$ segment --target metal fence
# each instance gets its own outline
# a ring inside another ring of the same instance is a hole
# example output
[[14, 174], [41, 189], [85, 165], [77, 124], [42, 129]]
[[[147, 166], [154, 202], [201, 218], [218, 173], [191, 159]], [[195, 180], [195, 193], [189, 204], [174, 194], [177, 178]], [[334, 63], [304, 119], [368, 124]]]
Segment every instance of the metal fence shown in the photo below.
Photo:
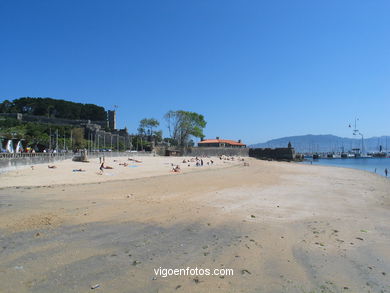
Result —
[[[72, 159], [77, 154], [71, 153], [0, 153], [0, 173], [16, 169], [20, 167], [28, 166], [38, 164], [45, 164], [68, 159]], [[152, 156], [156, 154], [149, 152], [90, 152], [87, 154], [88, 158], [109, 157], [122, 157], [145, 156]]]
[[[71, 158], [75, 155], [77, 155], [77, 153], [69, 153], [71, 152], [64, 153], [58, 152], [60, 153], [0, 153], [0, 160], [3, 159], [8, 159], [31, 158], [56, 158], [60, 160], [63, 159]], [[103, 156], [107, 157], [128, 156], [147, 156], [152, 155], [152, 152], [145, 152], [147, 151], [141, 152], [100, 152], [96, 151], [96, 152], [92, 151], [94, 152], [88, 152], [88, 156], [91, 157], [96, 157]]]

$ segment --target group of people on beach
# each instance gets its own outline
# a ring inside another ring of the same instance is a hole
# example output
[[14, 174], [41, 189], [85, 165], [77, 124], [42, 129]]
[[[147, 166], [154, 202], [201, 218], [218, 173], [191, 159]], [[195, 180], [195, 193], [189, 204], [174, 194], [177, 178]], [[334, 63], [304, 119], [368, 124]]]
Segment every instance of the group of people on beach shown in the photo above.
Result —
[[[192, 166], [191, 165], [191, 163], [196, 163], [194, 164], [198, 167], [205, 165], [203, 164], [212, 165], [214, 164], [214, 161], [211, 159], [205, 163], [203, 159], [204, 158], [200, 158], [196, 157], [195, 158], [187, 159], [188, 160], [184, 159], [182, 162], [183, 164], [188, 163], [188, 167]], [[208, 157], [205, 157], [205, 161], [207, 159]]]
[[[184, 159], [182, 160], [182, 164], [187, 164], [188, 167], [192, 167], [191, 166], [193, 162], [196, 167], [202, 167], [205, 165], [209, 166], [213, 166], [214, 162], [211, 158], [207, 156], [201, 157], [196, 156], [189, 159]], [[236, 161], [234, 160], [240, 161], [244, 161], [244, 159], [239, 157], [227, 156], [222, 155], [218, 157], [220, 158], [218, 159], [225, 161]], [[180, 166], [175, 164], [171, 163], [171, 168], [172, 166], [171, 172], [177, 173], [181, 171], [181, 170]], [[249, 166], [249, 164], [244, 162], [244, 166]]]
[[[191, 163], [195, 163], [195, 166], [199, 167], [204, 165], [205, 163], [203, 159], [203, 158], [194, 157], [190, 159], [183, 159], [182, 162], [183, 164], [187, 164], [188, 167], [191, 167]], [[172, 168], [171, 172], [178, 173], [182, 170], [181, 169], [180, 166], [175, 164], [171, 163]], [[210, 161], [207, 161], [206, 164], [209, 165], [213, 165], [214, 163], [214, 161], [210, 159]]]
[[[385, 177], [388, 177], [388, 170], [386, 167], [384, 170]], [[374, 172], [377, 173], [377, 168], [376, 169], [375, 167]]]
[[[86, 170], [81, 168], [77, 169], [73, 169], [72, 172], [86, 172]], [[57, 166], [55, 165], [48, 165], [47, 167], [50, 169], [57, 169]]]
[[[99, 170], [100, 170], [99, 174], [102, 175], [104, 171], [104, 169], [114, 169], [113, 167], [105, 165], [105, 160], [104, 156], [102, 159], [101, 157], [99, 158], [100, 162], [100, 166]], [[113, 161], [116, 162], [117, 162], [119, 166], [123, 166], [126, 167], [130, 165], [126, 162], [123, 162], [123, 163], [116, 160]], [[136, 163], [142, 163], [142, 161], [136, 159], [128, 158], [128, 162], [129, 161]]]
[[[104, 157], [99, 157], [99, 170], [98, 174], [101, 175], [103, 175], [105, 169], [114, 169], [113, 167], [106, 165], [105, 161], [105, 157], [103, 156]], [[142, 161], [136, 159], [128, 158], [128, 161], [131, 161], [137, 163], [142, 163]], [[86, 172], [86, 170], [80, 168], [78, 169], [74, 169], [71, 171], [76, 172]], [[119, 162], [118, 165], [126, 167], [129, 165], [127, 162], [122, 162], [124, 163]], [[47, 167], [50, 169], [55, 169], [58, 167], [55, 165], [48, 165]], [[31, 166], [31, 169], [34, 170], [34, 166]], [[117, 162], [117, 160], [114, 160], [114, 162]], [[178, 170], [177, 168], [176, 170]]]

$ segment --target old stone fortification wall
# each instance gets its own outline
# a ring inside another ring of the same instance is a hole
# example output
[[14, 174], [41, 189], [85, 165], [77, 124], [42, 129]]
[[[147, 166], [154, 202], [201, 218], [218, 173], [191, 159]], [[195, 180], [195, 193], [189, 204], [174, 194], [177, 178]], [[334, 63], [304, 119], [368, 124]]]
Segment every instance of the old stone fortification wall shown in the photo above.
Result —
[[269, 148], [257, 148], [253, 149], [249, 149], [249, 156], [252, 157], [260, 159], [267, 159], [285, 161], [290, 161], [295, 160], [295, 156], [296, 156], [294, 148], [277, 148], [273, 149]]
[[107, 122], [105, 121], [101, 121], [79, 120], [73, 120], [69, 119], [55, 118], [25, 114], [17, 113], [0, 113], [0, 117], [8, 117], [17, 119], [21, 121], [30, 122], [36, 122], [49, 124], [64, 125], [69, 125], [78, 126], [88, 124], [97, 124], [103, 127], [107, 126]]
[[233, 148], [225, 147], [227, 148], [219, 147], [192, 147], [194, 148], [189, 148], [184, 151], [184, 155], [189, 156], [219, 156], [223, 155], [228, 156], [235, 156], [248, 157], [249, 155], [249, 148]]
[[[249, 155], [249, 149], [247, 148], [233, 148], [211, 147], [193, 147], [191, 148], [168, 148], [171, 150], [175, 150], [180, 151], [181, 156], [193, 156], [193, 157], [197, 156], [201, 157], [202, 156], [219, 156], [223, 155], [228, 156], [235, 156], [248, 157]], [[161, 147], [157, 147], [153, 150], [159, 155], [164, 156], [167, 148]]]

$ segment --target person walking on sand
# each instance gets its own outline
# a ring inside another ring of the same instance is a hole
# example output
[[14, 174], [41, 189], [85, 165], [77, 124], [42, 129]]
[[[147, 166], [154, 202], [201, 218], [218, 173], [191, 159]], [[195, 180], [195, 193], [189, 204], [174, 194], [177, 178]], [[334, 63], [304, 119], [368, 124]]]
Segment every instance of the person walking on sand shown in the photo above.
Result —
[[387, 178], [388, 173], [388, 169], [386, 167], [385, 169], [384, 173], [385, 171], [385, 175]]

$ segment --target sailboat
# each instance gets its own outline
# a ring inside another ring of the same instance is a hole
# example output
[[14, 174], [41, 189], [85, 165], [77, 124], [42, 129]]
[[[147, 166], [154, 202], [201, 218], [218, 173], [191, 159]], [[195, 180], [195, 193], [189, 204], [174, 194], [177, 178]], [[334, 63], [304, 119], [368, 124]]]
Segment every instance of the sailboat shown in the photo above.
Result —
[[6, 144], [6, 152], [10, 153], [14, 153], [14, 148], [12, 139], [9, 139]]
[[17, 143], [15, 150], [16, 153], [20, 153], [24, 151], [22, 143], [22, 140], [19, 140]]

